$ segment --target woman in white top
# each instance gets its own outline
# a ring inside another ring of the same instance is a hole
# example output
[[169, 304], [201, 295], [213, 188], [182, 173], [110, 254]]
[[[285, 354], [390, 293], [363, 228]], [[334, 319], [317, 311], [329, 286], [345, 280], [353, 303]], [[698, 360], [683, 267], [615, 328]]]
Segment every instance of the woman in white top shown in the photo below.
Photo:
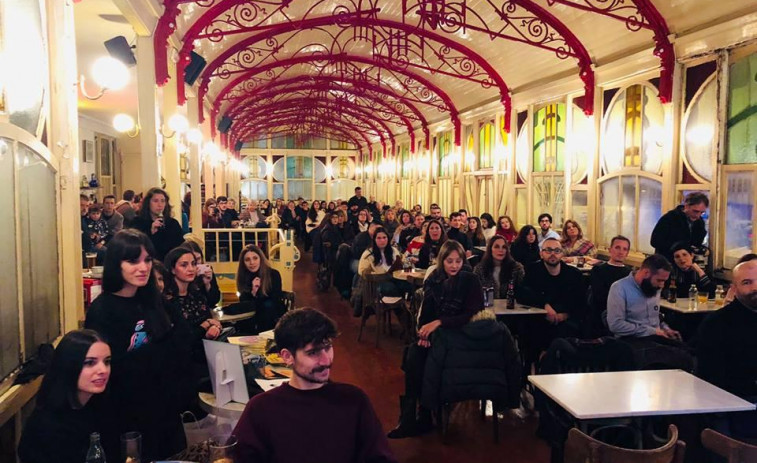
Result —
[[480, 219], [482, 231], [487, 242], [496, 234], [496, 225], [495, 221], [492, 216], [488, 213], [481, 213]]
[[[358, 274], [362, 277], [368, 274], [379, 274], [390, 273], [396, 270], [402, 269], [402, 253], [390, 245], [390, 241], [388, 233], [382, 226], [376, 229], [372, 241], [372, 246], [364, 251], [358, 265]], [[406, 293], [412, 290], [412, 286], [405, 281], [392, 279], [379, 284], [379, 291], [382, 296], [402, 296]]]

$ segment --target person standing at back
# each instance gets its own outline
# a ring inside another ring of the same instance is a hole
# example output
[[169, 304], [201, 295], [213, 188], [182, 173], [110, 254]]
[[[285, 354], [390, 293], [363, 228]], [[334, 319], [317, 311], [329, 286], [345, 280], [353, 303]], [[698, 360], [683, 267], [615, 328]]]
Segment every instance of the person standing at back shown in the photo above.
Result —
[[116, 200], [114, 195], [108, 195], [104, 197], [103, 202], [102, 218], [108, 223], [108, 235], [106, 239], [106, 242], [110, 240], [113, 236], [124, 228], [124, 217], [116, 209]]
[[133, 220], [131, 227], [140, 231], [149, 237], [155, 249], [155, 258], [162, 261], [170, 250], [182, 244], [183, 240], [182, 228], [178, 221], [172, 217], [172, 208], [167, 192], [157, 187], [149, 190], [145, 196], [139, 215]]
[[[362, 191], [361, 187], [356, 187], [354, 190], [354, 195], [349, 200], [347, 205], [350, 210], [360, 210], [368, 206], [368, 202], [366, 198], [362, 195]], [[357, 208], [353, 209], [354, 205]]]
[[650, 242], [655, 249], [655, 253], [665, 256], [669, 262], [673, 262], [673, 255], [672, 246], [678, 242], [683, 242], [691, 246], [702, 246], [707, 233], [703, 217], [709, 206], [709, 199], [705, 194], [698, 192], [687, 194], [684, 200], [684, 204], [677, 207], [663, 215], [653, 229]]

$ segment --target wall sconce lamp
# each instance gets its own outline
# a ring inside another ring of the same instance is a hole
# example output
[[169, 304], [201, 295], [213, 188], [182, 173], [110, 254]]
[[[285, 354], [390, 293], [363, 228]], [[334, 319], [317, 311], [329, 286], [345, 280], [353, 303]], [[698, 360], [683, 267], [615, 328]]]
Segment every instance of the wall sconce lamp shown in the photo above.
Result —
[[131, 138], [136, 137], [139, 133], [139, 125], [135, 123], [134, 119], [130, 116], [124, 113], [120, 113], [115, 116], [113, 120], [113, 126], [115, 130], [121, 133], [124, 133]]
[[174, 137], [177, 133], [180, 134], [187, 132], [189, 125], [188, 121], [184, 115], [178, 114], [174, 114], [169, 118], [168, 123], [168, 129], [171, 130], [171, 134], [166, 134], [163, 127], [161, 127], [161, 134], [166, 138], [170, 138]]
[[90, 100], [96, 100], [100, 98], [109, 90], [119, 90], [125, 87], [128, 83], [130, 79], [129, 71], [124, 63], [111, 57], [101, 57], [94, 62], [92, 69], [92, 76], [95, 83], [99, 85], [100, 89], [96, 95], [88, 93], [85, 86], [86, 79], [83, 74], [80, 76], [79, 83], [80, 90], [83, 96]]

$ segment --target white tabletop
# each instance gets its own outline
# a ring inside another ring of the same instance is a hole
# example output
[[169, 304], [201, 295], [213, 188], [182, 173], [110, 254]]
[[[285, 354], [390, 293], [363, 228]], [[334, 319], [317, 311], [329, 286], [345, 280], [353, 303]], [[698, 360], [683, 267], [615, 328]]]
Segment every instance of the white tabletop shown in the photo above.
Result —
[[253, 317], [256, 313], [254, 310], [252, 311], [234, 315], [226, 314], [221, 310], [216, 309], [211, 311], [213, 318], [223, 323], [234, 323], [243, 320], [249, 319]]
[[756, 409], [754, 405], [690, 374], [681, 370], [659, 370], [657, 371], [642, 371], [564, 374], [554, 375], [532, 375], [528, 377], [529, 381], [578, 419], [589, 419], [689, 414], [746, 411]]
[[684, 298], [682, 299], [677, 299], [676, 303], [672, 304], [666, 300], [661, 299], [660, 304], [661, 307], [681, 313], [687, 314], [708, 313], [719, 310], [723, 306], [715, 306], [714, 300], [710, 300], [705, 304], [697, 304], [697, 309], [689, 309], [689, 298]]
[[238, 420], [241, 416], [246, 404], [235, 402], [230, 402], [220, 407], [216, 405], [215, 394], [210, 393], [199, 392], [200, 403], [200, 407], [207, 412], [219, 416], [235, 420]]
[[507, 299], [494, 299], [493, 306], [488, 309], [492, 310], [497, 316], [512, 315], [542, 315], [546, 314], [546, 310], [539, 308], [524, 305], [516, 302], [514, 309], [507, 309]]

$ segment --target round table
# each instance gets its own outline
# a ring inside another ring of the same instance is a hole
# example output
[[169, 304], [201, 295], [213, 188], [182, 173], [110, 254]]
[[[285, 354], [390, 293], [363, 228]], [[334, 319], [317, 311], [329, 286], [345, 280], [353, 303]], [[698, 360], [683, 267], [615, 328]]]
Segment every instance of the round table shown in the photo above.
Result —
[[235, 402], [229, 402], [222, 406], [217, 406], [215, 395], [211, 393], [199, 392], [200, 406], [203, 410], [214, 415], [234, 420], [238, 420], [241, 416], [246, 406], [246, 404]]
[[246, 312], [241, 314], [233, 315], [226, 314], [221, 310], [213, 310], [212, 315], [214, 319], [219, 321], [222, 323], [228, 323], [233, 324], [239, 321], [245, 320], [254, 317], [256, 311]]

